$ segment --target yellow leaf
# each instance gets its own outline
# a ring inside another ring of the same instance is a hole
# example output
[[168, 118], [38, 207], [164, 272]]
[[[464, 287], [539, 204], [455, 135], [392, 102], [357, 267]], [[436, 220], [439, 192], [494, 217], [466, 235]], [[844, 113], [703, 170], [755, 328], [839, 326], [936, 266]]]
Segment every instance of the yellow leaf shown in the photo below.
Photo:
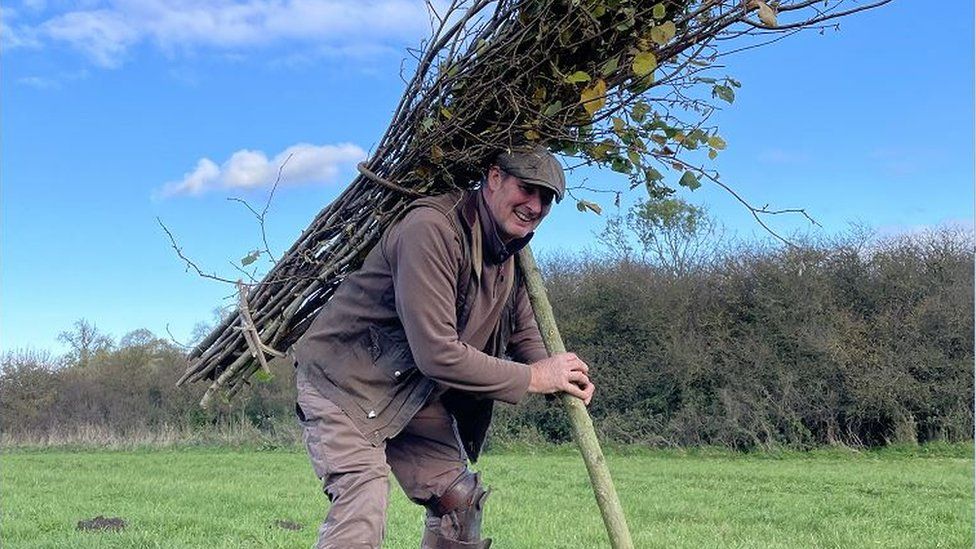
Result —
[[584, 108], [591, 117], [606, 104], [606, 82], [602, 79], [597, 79], [588, 86], [582, 90], [580, 97], [580, 102]]
[[713, 148], [717, 150], [722, 150], [726, 148], [726, 143], [723, 138], [717, 135], [712, 135], [714, 136], [709, 137], [707, 141], [708, 145]]
[[540, 135], [537, 131], [533, 129], [529, 129], [524, 132], [524, 135], [526, 139], [534, 141], [539, 139]]
[[759, 18], [764, 25], [771, 27], [777, 27], [777, 16], [776, 11], [762, 0], [754, 0], [754, 4], [758, 7], [758, 12]]
[[634, 58], [633, 63], [633, 72], [639, 77], [643, 77], [649, 74], [655, 70], [657, 66], [657, 60], [655, 55], [651, 52], [638, 53]]
[[654, 26], [651, 31], [651, 39], [656, 43], [663, 46], [669, 42], [676, 34], [676, 25], [671, 21], [667, 21], [659, 25]]
[[584, 212], [588, 210], [592, 211], [598, 215], [601, 215], [602, 209], [598, 204], [585, 200], [578, 200], [577, 204], [577, 208], [580, 212]]
[[441, 147], [437, 145], [433, 145], [431, 149], [431, 160], [436, 163], [438, 163], [444, 158], [444, 153]]
[[440, 110], [441, 115], [445, 118], [450, 120], [453, 116], [453, 115], [450, 110], [449, 111], [446, 107], [442, 107]]

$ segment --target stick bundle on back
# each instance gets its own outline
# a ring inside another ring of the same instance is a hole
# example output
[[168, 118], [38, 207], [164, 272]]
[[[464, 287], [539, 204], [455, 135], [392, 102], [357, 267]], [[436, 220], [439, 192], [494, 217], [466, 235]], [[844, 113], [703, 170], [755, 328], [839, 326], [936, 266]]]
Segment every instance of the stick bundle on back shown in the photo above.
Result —
[[[776, 9], [761, 1], [664, 0], [658, 3], [635, 0], [479, 0], [453, 3], [439, 13], [431, 10], [435, 32], [416, 56], [416, 70], [374, 155], [347, 189], [319, 215], [261, 282], [242, 292], [241, 307], [192, 350], [187, 371], [178, 383], [212, 380], [202, 400], [204, 406], [223, 388], [232, 397], [265, 362], [265, 355], [287, 350], [305, 331], [346, 275], [356, 270], [385, 229], [414, 197], [475, 185], [496, 152], [538, 142], [563, 155], [606, 166], [629, 176], [632, 188], [644, 184], [653, 196], [671, 192], [658, 168], [682, 170], [680, 184], [697, 187], [697, 174], [705, 173], [684, 160], [698, 150], [714, 155], [725, 145], [713, 127], [705, 126], [714, 98], [731, 102], [737, 83], [731, 79], [715, 79], [704, 74], [720, 54], [715, 44], [724, 39], [793, 31], [884, 3], [888, 0], [840, 12], [842, 0], [781, 2]], [[787, 13], [800, 14], [797, 22], [777, 26], [776, 17]], [[577, 207], [599, 209], [595, 204], [579, 200]]]

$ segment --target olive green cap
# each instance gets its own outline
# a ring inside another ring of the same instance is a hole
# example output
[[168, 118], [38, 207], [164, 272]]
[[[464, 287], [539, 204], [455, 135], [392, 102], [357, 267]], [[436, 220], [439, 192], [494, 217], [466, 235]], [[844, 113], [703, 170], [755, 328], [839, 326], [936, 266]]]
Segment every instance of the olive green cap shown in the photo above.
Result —
[[526, 183], [543, 186], [555, 192], [555, 201], [560, 202], [565, 193], [565, 176], [562, 168], [557, 159], [545, 148], [540, 145], [527, 150], [517, 150], [504, 152], [498, 155], [495, 162], [503, 171], [520, 179]]

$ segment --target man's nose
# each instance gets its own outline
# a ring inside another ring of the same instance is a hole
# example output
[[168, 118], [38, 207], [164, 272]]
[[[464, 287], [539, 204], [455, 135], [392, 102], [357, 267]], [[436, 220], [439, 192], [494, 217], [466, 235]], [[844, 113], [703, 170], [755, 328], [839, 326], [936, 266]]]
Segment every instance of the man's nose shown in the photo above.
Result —
[[538, 189], [533, 189], [529, 197], [527, 204], [530, 208], [531, 212], [536, 215], [542, 212], [542, 203], [541, 194]]

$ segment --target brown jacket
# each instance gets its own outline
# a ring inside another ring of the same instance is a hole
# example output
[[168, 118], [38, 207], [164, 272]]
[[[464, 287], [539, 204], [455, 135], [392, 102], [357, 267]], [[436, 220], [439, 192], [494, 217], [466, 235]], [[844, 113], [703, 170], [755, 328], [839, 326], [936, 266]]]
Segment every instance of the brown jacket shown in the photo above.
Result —
[[[455, 416], [465, 449], [473, 460], [477, 458], [487, 430], [493, 399], [516, 404], [526, 394], [531, 373], [525, 364], [547, 357], [524, 287], [516, 273], [514, 256], [494, 265], [484, 254], [482, 229], [478, 216], [478, 191], [453, 193], [415, 201], [401, 221], [390, 228], [368, 255], [361, 269], [346, 278], [294, 348], [298, 368], [305, 368], [311, 383], [327, 398], [338, 404], [373, 445], [397, 434], [436, 390]], [[499, 358], [506, 354], [521, 362]]]

